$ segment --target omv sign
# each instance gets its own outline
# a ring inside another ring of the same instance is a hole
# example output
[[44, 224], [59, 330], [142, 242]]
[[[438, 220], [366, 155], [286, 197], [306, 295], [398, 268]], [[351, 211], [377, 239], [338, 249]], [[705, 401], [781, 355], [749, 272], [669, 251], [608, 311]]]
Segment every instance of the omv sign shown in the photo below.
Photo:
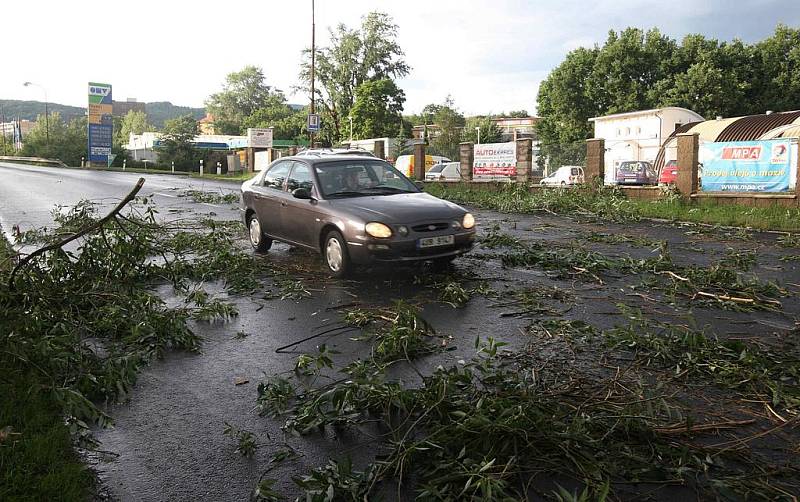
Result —
[[112, 86], [108, 84], [89, 82], [88, 89], [89, 104], [105, 104], [112, 105]]
[[89, 89], [89, 94], [94, 95], [101, 96], [105, 97], [111, 90], [110, 88], [100, 87], [90, 86]]

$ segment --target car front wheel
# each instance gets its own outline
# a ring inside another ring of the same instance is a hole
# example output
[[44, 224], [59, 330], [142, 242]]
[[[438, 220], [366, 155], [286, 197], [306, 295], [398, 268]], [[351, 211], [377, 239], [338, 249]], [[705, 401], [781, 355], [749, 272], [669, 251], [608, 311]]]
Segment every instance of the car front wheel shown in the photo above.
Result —
[[323, 261], [331, 275], [338, 278], [344, 277], [349, 273], [352, 266], [350, 260], [346, 242], [339, 231], [333, 230], [327, 233], [322, 250]]
[[264, 252], [270, 249], [272, 244], [272, 240], [264, 235], [259, 221], [257, 215], [254, 213], [250, 215], [248, 222], [248, 231], [251, 245], [257, 252]]

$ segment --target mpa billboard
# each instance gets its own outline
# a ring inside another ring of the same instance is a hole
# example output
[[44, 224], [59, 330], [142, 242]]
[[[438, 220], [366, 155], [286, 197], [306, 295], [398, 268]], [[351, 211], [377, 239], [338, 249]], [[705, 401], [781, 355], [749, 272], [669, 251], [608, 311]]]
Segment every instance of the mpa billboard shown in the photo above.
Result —
[[706, 143], [702, 145], [701, 159], [702, 163], [701, 180], [701, 191], [757, 192], [784, 192], [789, 190], [793, 164], [792, 145], [789, 140], [763, 140], [761, 141], [749, 141]]
[[113, 134], [113, 115], [112, 85], [106, 84], [89, 82], [88, 87], [88, 153], [90, 162], [108, 164], [111, 153]]

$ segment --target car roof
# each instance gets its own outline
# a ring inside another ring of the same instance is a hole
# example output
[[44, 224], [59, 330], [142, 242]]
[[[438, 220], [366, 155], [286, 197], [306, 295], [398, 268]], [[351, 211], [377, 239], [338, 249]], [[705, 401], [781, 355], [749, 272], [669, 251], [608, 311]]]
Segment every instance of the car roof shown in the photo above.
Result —
[[281, 157], [279, 160], [297, 160], [312, 164], [346, 161], [377, 161], [388, 162], [377, 157], [357, 154], [336, 154], [334, 155], [323, 155], [319, 156], [311, 155], [301, 155]]
[[306, 149], [297, 153], [297, 157], [304, 157], [311, 156], [315, 157], [332, 156], [348, 156], [346, 155], [354, 156], [375, 157], [372, 152], [359, 148], [316, 148], [312, 149]]

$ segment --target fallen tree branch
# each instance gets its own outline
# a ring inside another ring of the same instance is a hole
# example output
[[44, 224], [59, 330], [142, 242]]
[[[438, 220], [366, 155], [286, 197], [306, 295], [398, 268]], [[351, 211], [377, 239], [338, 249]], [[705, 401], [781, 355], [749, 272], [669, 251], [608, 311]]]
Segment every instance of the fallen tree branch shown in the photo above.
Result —
[[145, 178], [139, 178], [138, 182], [123, 200], [107, 215], [91, 225], [60, 241], [43, 247], [38, 249], [24, 258], [15, 266], [10, 275], [8, 282], [9, 289], [15, 291], [15, 277], [18, 272], [34, 259], [49, 251], [61, 248], [65, 245], [101, 227], [121, 211], [123, 207], [133, 200], [142, 187], [145, 181]]
[[669, 435], [675, 435], [697, 433], [701, 432], [714, 431], [722, 429], [729, 429], [753, 424], [757, 421], [753, 418], [748, 420], [738, 421], [728, 421], [687, 426], [687, 423], [682, 423], [664, 427], [654, 428], [654, 431], [660, 434]]
[[671, 271], [657, 271], [659, 272], [654, 272], [658, 275], [668, 275], [673, 278], [680, 281], [684, 282], [688, 282], [690, 281], [688, 278], [682, 277], [678, 275]]
[[759, 302], [780, 306], [781, 302], [777, 300], [771, 300], [748, 298], [737, 297], [726, 295], [717, 294], [700, 291], [697, 291], [692, 297], [692, 301], [698, 296], [713, 298], [719, 301], [729, 301], [737, 303], [752, 304]]

